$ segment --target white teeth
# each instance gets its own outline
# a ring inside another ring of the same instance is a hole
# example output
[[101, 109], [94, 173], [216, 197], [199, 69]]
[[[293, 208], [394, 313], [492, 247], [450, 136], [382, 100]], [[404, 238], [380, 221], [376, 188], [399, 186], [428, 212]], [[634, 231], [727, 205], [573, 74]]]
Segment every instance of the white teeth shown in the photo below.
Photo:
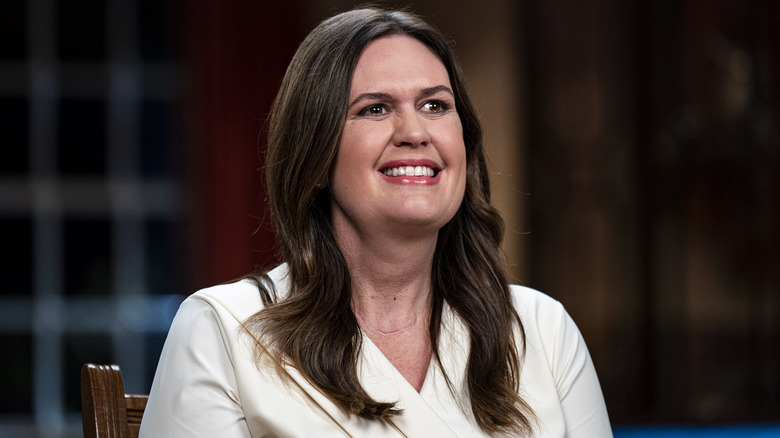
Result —
[[429, 167], [425, 166], [403, 166], [401, 167], [391, 168], [385, 169], [381, 172], [387, 176], [420, 176], [433, 177], [435, 173], [433, 169]]

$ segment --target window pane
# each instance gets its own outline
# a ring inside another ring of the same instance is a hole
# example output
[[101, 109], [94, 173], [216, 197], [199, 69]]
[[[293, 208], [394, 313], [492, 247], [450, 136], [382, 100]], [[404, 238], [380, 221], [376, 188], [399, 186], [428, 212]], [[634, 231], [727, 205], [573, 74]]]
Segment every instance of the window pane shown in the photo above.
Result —
[[32, 411], [31, 376], [32, 365], [31, 356], [31, 335], [12, 335], [2, 334], [0, 338], [0, 349], [4, 356], [2, 371], [0, 375], [0, 385], [3, 395], [0, 399], [0, 413], [24, 413]]
[[32, 250], [31, 223], [29, 218], [16, 218], [0, 217], [0, 242], [3, 242], [4, 250], [0, 252], [0, 276], [3, 280], [3, 285], [0, 289], [0, 295], [31, 295], [32, 285]]
[[105, 112], [106, 106], [103, 101], [90, 99], [62, 99], [60, 106], [59, 147], [59, 158], [61, 171], [66, 174], [101, 174], [105, 172], [106, 166], [106, 116]]
[[171, 2], [156, 0], [140, 0], [138, 5], [139, 7], [139, 25], [142, 30], [139, 34], [142, 59], [146, 61], [166, 61], [171, 59], [173, 51], [172, 31], [171, 27], [172, 23], [170, 11]]
[[142, 170], [144, 175], [153, 176], [166, 175], [175, 172], [172, 153], [174, 140], [171, 134], [173, 125], [172, 104], [160, 101], [146, 101], [143, 105], [142, 128]]
[[57, 18], [57, 40], [60, 57], [63, 61], [100, 61], [105, 59], [106, 27], [105, 21], [106, 15], [105, 2], [101, 0], [89, 0], [69, 1], [61, 0], [58, 5]]
[[65, 259], [65, 292], [69, 295], [106, 295], [110, 293], [111, 277], [111, 228], [109, 220], [80, 220], [73, 219], [64, 221]]
[[27, 50], [27, 35], [26, 2], [23, 0], [4, 0], [0, 2], [0, 60], [21, 60], [26, 56]]
[[0, 98], [0, 133], [2, 133], [2, 148], [4, 152], [2, 159], [0, 159], [0, 175], [5, 174], [22, 174], [28, 172], [28, 101], [24, 98]]

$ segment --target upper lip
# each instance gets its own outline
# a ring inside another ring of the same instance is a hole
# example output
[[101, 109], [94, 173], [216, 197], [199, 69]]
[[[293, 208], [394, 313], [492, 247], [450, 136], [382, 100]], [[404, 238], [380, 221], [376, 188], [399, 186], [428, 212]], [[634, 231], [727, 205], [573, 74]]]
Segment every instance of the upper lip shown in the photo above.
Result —
[[399, 167], [410, 166], [422, 166], [431, 168], [436, 171], [442, 170], [442, 166], [429, 159], [398, 159], [396, 160], [392, 160], [384, 163], [377, 169], [381, 172], [382, 170], [395, 168]]

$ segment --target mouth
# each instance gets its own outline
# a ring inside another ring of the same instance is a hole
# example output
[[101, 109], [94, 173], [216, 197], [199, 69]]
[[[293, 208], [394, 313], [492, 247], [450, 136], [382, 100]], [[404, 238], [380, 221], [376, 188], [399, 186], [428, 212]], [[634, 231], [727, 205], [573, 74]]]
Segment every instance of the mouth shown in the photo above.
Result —
[[435, 177], [441, 170], [427, 166], [399, 166], [397, 167], [390, 167], [379, 170], [380, 172], [389, 177], [403, 176], [422, 177]]

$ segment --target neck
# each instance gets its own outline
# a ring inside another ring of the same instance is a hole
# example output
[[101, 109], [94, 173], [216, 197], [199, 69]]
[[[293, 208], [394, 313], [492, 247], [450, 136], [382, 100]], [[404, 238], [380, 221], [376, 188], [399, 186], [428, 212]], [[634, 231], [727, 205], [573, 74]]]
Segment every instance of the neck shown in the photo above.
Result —
[[361, 327], [376, 334], [386, 336], [403, 333], [412, 329], [421, 321], [427, 321], [430, 313], [431, 299], [431, 277], [433, 258], [436, 245], [437, 234], [417, 239], [381, 238], [360, 236], [355, 233], [337, 233], [337, 240], [348, 266], [352, 282], [352, 307]]
[[405, 327], [400, 328], [392, 331], [384, 331], [378, 328], [367, 322], [358, 314], [358, 313], [354, 313], [361, 327], [362, 328], [376, 335], [383, 337], [390, 337], [400, 335], [410, 331], [411, 330], [416, 328], [420, 319], [419, 317], [415, 317], [412, 323]]

